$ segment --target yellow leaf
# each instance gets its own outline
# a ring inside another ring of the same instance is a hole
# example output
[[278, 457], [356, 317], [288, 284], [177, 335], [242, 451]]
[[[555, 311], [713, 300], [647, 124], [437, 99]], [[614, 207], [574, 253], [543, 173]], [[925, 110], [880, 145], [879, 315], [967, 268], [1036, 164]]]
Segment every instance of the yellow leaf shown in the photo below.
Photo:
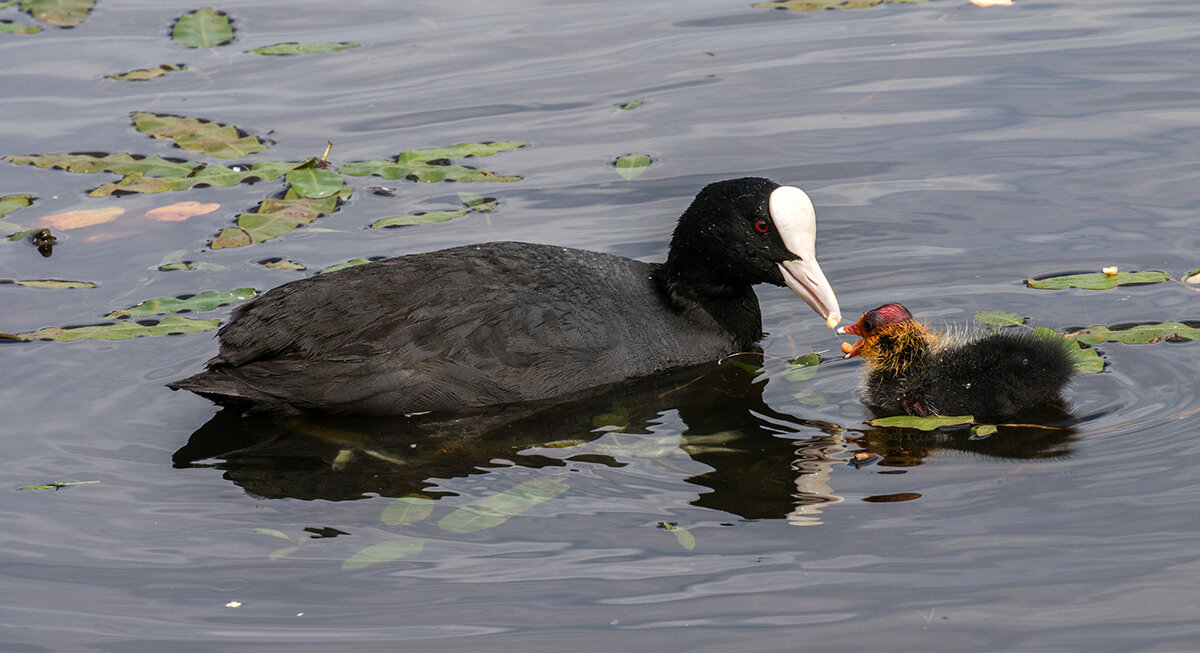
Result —
[[182, 221], [195, 216], [207, 214], [219, 209], [220, 205], [216, 203], [208, 203], [202, 204], [195, 201], [184, 201], [150, 210], [146, 212], [147, 217], [159, 221]]
[[101, 209], [91, 209], [72, 211], [42, 217], [35, 220], [33, 224], [37, 227], [48, 227], [55, 230], [67, 230], [102, 224], [113, 220], [125, 212], [125, 208], [115, 207], [109, 207]]

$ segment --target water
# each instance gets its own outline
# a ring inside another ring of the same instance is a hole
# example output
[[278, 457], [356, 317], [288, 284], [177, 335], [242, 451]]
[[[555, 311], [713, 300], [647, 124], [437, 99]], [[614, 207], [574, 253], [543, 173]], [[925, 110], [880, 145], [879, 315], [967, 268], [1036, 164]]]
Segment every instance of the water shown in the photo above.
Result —
[[[727, 365], [627, 387], [582, 403], [410, 431], [383, 424], [278, 425], [225, 420], [209, 402], [162, 386], [197, 369], [216, 349], [209, 335], [3, 346], [3, 553], [0, 558], [4, 650], [192, 651], [359, 650], [860, 650], [864, 649], [1169, 651], [1193, 649], [1199, 593], [1196, 446], [1197, 344], [1101, 345], [1107, 371], [1080, 377], [1067, 394], [1076, 419], [1068, 432], [1007, 431], [980, 441], [869, 430], [854, 390], [859, 363], [836, 358], [837, 339], [787, 290], [762, 286], [767, 377]], [[21, 242], [3, 246], [0, 277], [96, 280], [96, 290], [55, 291], [5, 286], [0, 331], [102, 322], [100, 315], [150, 298], [245, 286], [267, 289], [307, 273], [268, 270], [256, 262], [282, 256], [316, 269], [358, 256], [395, 255], [496, 238], [550, 242], [660, 261], [673, 220], [704, 182], [754, 174], [805, 187], [819, 209], [819, 256], [848, 316], [896, 300], [934, 324], [967, 324], [977, 309], [1011, 310], [1052, 328], [1198, 318], [1195, 291], [1175, 283], [1100, 291], [1030, 291], [1023, 278], [1111, 266], [1185, 273], [1200, 266], [1196, 221], [1199, 124], [1194, 2], [1031, 2], [987, 10], [950, 0], [855, 11], [794, 13], [725, 2], [425, 3], [228, 3], [238, 40], [217, 50], [181, 50], [166, 37], [169, 24], [192, 4], [103, 1], [79, 28], [0, 38], [0, 154], [121, 151], [201, 159], [133, 131], [128, 115], [136, 110], [202, 117], [268, 135], [273, 146], [250, 160], [302, 160], [333, 144], [339, 163], [468, 141], [523, 140], [531, 146], [470, 163], [524, 180], [508, 184], [417, 184], [356, 177], [352, 201], [312, 226], [248, 248], [204, 251], [210, 236], [283, 186], [277, 182], [98, 200], [84, 194], [110, 178], [4, 165], [0, 194], [35, 193], [39, 201], [6, 221], [115, 204], [127, 212], [113, 223], [64, 232], [50, 259]], [[567, 488], [500, 524], [461, 534], [443, 527], [458, 508], [533, 481]], [[458, 190], [498, 197], [497, 211], [403, 230], [363, 231], [375, 218], [454, 207]], [[334, 54], [272, 59], [240, 52], [281, 41], [356, 41], [362, 47]], [[437, 498], [427, 519], [396, 526], [381, 520], [394, 498], [418, 491]], [[174, 224], [139, 220], [146, 210], [183, 200], [220, 203], [220, 211]], [[419, 552], [354, 571], [341, 566], [368, 547], [400, 539], [421, 543]], [[783, 379], [783, 360], [810, 351], [826, 351], [818, 375], [800, 383]], [[136, 85], [100, 77], [168, 61], [193, 69]], [[220, 270], [156, 273], [164, 254], [187, 247], [188, 258], [227, 266]], [[618, 177], [610, 162], [631, 151], [651, 154], [656, 162], [632, 182]], [[99, 481], [52, 491], [15, 489], [52, 481]], [[881, 463], [857, 468], [847, 461], [860, 450], [884, 455]], [[373, 184], [398, 188], [394, 199], [368, 193]]]

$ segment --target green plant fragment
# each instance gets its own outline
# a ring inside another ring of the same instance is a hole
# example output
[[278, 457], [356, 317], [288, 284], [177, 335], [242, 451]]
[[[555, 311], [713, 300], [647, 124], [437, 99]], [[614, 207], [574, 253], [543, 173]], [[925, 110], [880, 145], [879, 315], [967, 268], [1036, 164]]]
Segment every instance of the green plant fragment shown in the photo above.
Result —
[[254, 528], [253, 532], [291, 541], [291, 537], [285, 533], [277, 529], [261, 528]]
[[344, 570], [354, 570], [366, 568], [373, 565], [393, 561], [420, 552], [424, 546], [424, 542], [419, 540], [401, 539], [394, 539], [369, 546], [349, 557], [340, 567]]
[[268, 556], [268, 560], [278, 560], [299, 550], [299, 546], [290, 546], [278, 549], [272, 552]]
[[664, 522], [659, 522], [659, 526], [672, 533], [675, 537], [678, 543], [685, 549], [691, 552], [695, 547], [695, 537], [686, 529], [681, 527], [674, 523], [662, 521]]
[[374, 229], [449, 221], [466, 215], [470, 210], [463, 209], [450, 211], [439, 211], [410, 215], [389, 217], [378, 220], [368, 228]]
[[856, 9], [867, 8], [883, 4], [898, 4], [922, 2], [926, 0], [778, 0], [780, 1], [760, 2], [751, 6], [755, 8], [784, 9], [796, 11], [813, 11], [831, 9]]
[[258, 293], [252, 288], [240, 288], [230, 291], [207, 291], [185, 298], [159, 298], [147, 300], [133, 307], [114, 311], [104, 317], [108, 319], [129, 318], [137, 318], [188, 311], [202, 312], [211, 310], [224, 305], [243, 302], [255, 297]]
[[84, 484], [97, 484], [101, 481], [62, 482], [58, 482], [56, 481], [45, 485], [27, 486], [17, 488], [20, 490], [58, 490], [67, 487]]
[[135, 69], [125, 73], [110, 75], [106, 75], [104, 79], [119, 81], [146, 81], [173, 72], [186, 70], [187, 66], [183, 64], [171, 64], [167, 63], [154, 68]]
[[459, 200], [470, 210], [487, 213], [493, 211], [497, 205], [497, 200], [472, 193], [462, 192], [458, 193]]
[[1095, 344], [1105, 342], [1114, 342], [1126, 344], [1153, 344], [1166, 341], [1200, 340], [1200, 328], [1194, 327], [1174, 321], [1160, 323], [1142, 324], [1124, 328], [1113, 328], [1101, 325], [1091, 326], [1068, 335], [1080, 343]]
[[98, 284], [90, 282], [48, 279], [34, 280], [24, 280], [0, 279], [0, 284], [10, 284], [31, 287], [49, 289], [64, 289], [97, 288]]
[[220, 123], [204, 121], [194, 118], [144, 112], [134, 112], [132, 116], [133, 122], [138, 131], [156, 138], [170, 140], [182, 149], [202, 152], [215, 158], [232, 159], [243, 157], [249, 154], [266, 150], [267, 146], [254, 136], [244, 135], [238, 128]]
[[998, 428], [997, 425], [989, 424], [978, 424], [971, 427], [969, 440], [981, 440], [997, 432]]
[[409, 496], [393, 500], [382, 512], [381, 519], [387, 525], [404, 525], [418, 522], [424, 520], [433, 512], [434, 502], [429, 498], [417, 496]]
[[993, 326], [1011, 326], [1020, 325], [1025, 322], [1025, 318], [1016, 314], [1000, 311], [980, 311], [975, 314], [974, 319], [981, 323]]
[[244, 246], [272, 239], [291, 231], [304, 224], [308, 224], [323, 214], [333, 212], [337, 207], [340, 198], [337, 195], [319, 199], [303, 198], [267, 199], [262, 201], [255, 212], [237, 215], [236, 227], [223, 229], [210, 243], [211, 249], [225, 249]]
[[459, 534], [473, 532], [500, 525], [510, 518], [528, 510], [534, 506], [552, 498], [567, 490], [566, 475], [543, 477], [523, 482], [499, 494], [473, 501], [444, 517], [438, 522], [438, 526], [445, 531]]
[[32, 195], [26, 194], [16, 194], [12, 195], [0, 196], [0, 218], [17, 209], [32, 205], [33, 201]]
[[334, 171], [313, 167], [303, 167], [288, 171], [285, 179], [298, 196], [318, 199], [332, 196], [342, 190], [345, 185], [342, 175]]
[[960, 416], [942, 416], [938, 415], [924, 416], [916, 416], [904, 415], [879, 418], [866, 421], [867, 425], [886, 428], [911, 428], [923, 431], [931, 431], [942, 427], [969, 424], [975, 420], [972, 415]]
[[1104, 360], [1095, 349], [1087, 348], [1075, 337], [1067, 337], [1046, 327], [1034, 329], [1033, 334], [1041, 337], [1063, 339], [1065, 340], [1077, 373], [1100, 373], [1104, 367]]
[[259, 262], [267, 268], [294, 271], [302, 271], [307, 269], [306, 266], [288, 259], [276, 259]]
[[403, 179], [432, 183], [446, 181], [469, 182], [507, 182], [520, 180], [519, 176], [500, 176], [490, 171], [450, 164], [450, 160], [472, 157], [490, 156], [496, 153], [525, 146], [524, 142], [509, 141], [486, 143], [463, 143], [443, 148], [403, 151], [393, 159], [376, 159], [348, 163], [340, 168], [338, 172], [354, 176], [376, 175], [386, 179]]
[[316, 53], [333, 52], [358, 47], [358, 43], [340, 42], [334, 42], [303, 44], [296, 42], [284, 42], [245, 51], [245, 53], [273, 56], [286, 56]]
[[307, 162], [280, 162], [268, 161], [256, 163], [248, 167], [243, 166], [227, 167], [215, 164], [207, 165], [202, 164], [189, 176], [181, 178], [171, 177], [161, 177], [144, 174], [130, 174], [115, 183], [101, 185], [88, 194], [93, 197], [105, 197], [114, 193], [140, 193], [147, 194], [172, 191], [187, 190], [199, 186], [227, 187], [248, 181], [261, 180], [273, 180], [283, 176], [289, 171], [305, 164]]
[[21, 9], [27, 12], [35, 19], [61, 27], [73, 27], [79, 25], [87, 18], [95, 4], [95, 0], [21, 0]]
[[180, 178], [189, 176], [199, 169], [204, 167], [204, 163], [187, 161], [175, 161], [156, 156], [137, 156], [126, 153], [116, 153], [100, 156], [85, 154], [54, 153], [37, 155], [5, 156], [3, 160], [19, 165], [31, 165], [41, 168], [54, 168], [76, 173], [92, 173], [107, 172], [125, 175], [137, 174], [171, 178]]
[[1159, 283], [1171, 280], [1171, 275], [1166, 272], [1154, 270], [1135, 272], [1118, 272], [1115, 276], [1102, 273], [1089, 273], [1051, 277], [1040, 279], [1027, 279], [1025, 282], [1028, 287], [1038, 289], [1063, 289], [1072, 287], [1082, 289], [1089, 289], [1098, 290], [1109, 289], [1122, 285]]
[[784, 378], [792, 382], [800, 382], [805, 381], [811, 378], [816, 374], [820, 361], [819, 355], [815, 353], [809, 353], [798, 357], [789, 362], [785, 368], [784, 373]]
[[226, 14], [210, 7], [206, 7], [181, 15], [172, 27], [172, 39], [180, 46], [190, 48], [211, 48], [229, 43], [233, 40], [234, 29], [230, 20]]
[[174, 316], [168, 316], [155, 323], [143, 325], [137, 322], [125, 321], [110, 324], [76, 327], [50, 327], [27, 333], [17, 334], [18, 338], [24, 340], [53, 340], [65, 342], [96, 339], [105, 340], [127, 340], [131, 338], [201, 332], [214, 329], [219, 326], [220, 320], [198, 320]]
[[649, 155], [642, 153], [635, 153], [621, 156], [615, 160], [614, 165], [618, 173], [628, 181], [642, 174], [648, 166], [653, 162]]
[[6, 20], [0, 21], [0, 33], [4, 33], [25, 35], [41, 33], [42, 29], [38, 26], [18, 23]]
[[318, 274], [323, 274], [336, 271], [347, 268], [370, 263], [373, 261], [372, 260], [361, 258], [355, 258], [342, 263], [331, 265], [319, 271]]
[[636, 109], [642, 105], [645, 101], [641, 99], [636, 100], [625, 103], [618, 105], [618, 111], [630, 111]]

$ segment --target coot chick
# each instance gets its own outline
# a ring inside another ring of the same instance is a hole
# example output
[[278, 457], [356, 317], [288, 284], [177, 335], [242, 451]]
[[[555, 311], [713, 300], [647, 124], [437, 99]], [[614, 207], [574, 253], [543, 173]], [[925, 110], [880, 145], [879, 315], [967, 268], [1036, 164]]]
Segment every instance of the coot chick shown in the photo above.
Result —
[[703, 188], [676, 224], [665, 263], [650, 263], [589, 251], [521, 242], [492, 242], [393, 258], [287, 283], [234, 310], [230, 321], [219, 331], [220, 349], [202, 373], [169, 384], [254, 413], [408, 414], [549, 398], [719, 358], [752, 348], [762, 337], [760, 309], [752, 285], [765, 282], [794, 289], [833, 328], [841, 318], [836, 298], [815, 257], [815, 212], [805, 192], [757, 177], [716, 182]]
[[1075, 370], [1067, 342], [1061, 338], [1044, 337], [1028, 332], [999, 331], [976, 337], [933, 333], [916, 321], [905, 307], [896, 303], [889, 303], [866, 313], [855, 324], [837, 329], [839, 333], [857, 335], [862, 339], [849, 348], [844, 357], [862, 356], [866, 365], [861, 391], [864, 401], [879, 414], [940, 415], [972, 415], [979, 419], [995, 420], [1009, 417], [1031, 408], [1056, 401]]

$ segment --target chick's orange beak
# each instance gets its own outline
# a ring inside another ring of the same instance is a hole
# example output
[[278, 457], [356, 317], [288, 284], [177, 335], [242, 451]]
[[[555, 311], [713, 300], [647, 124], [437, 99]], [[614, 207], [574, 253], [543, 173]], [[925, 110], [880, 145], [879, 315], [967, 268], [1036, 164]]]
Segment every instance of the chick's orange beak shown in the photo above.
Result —
[[843, 342], [841, 348], [844, 354], [844, 359], [846, 359], [859, 355], [865, 343], [865, 333], [859, 322], [836, 329], [838, 334], [857, 335], [860, 339], [852, 345], [848, 343]]

